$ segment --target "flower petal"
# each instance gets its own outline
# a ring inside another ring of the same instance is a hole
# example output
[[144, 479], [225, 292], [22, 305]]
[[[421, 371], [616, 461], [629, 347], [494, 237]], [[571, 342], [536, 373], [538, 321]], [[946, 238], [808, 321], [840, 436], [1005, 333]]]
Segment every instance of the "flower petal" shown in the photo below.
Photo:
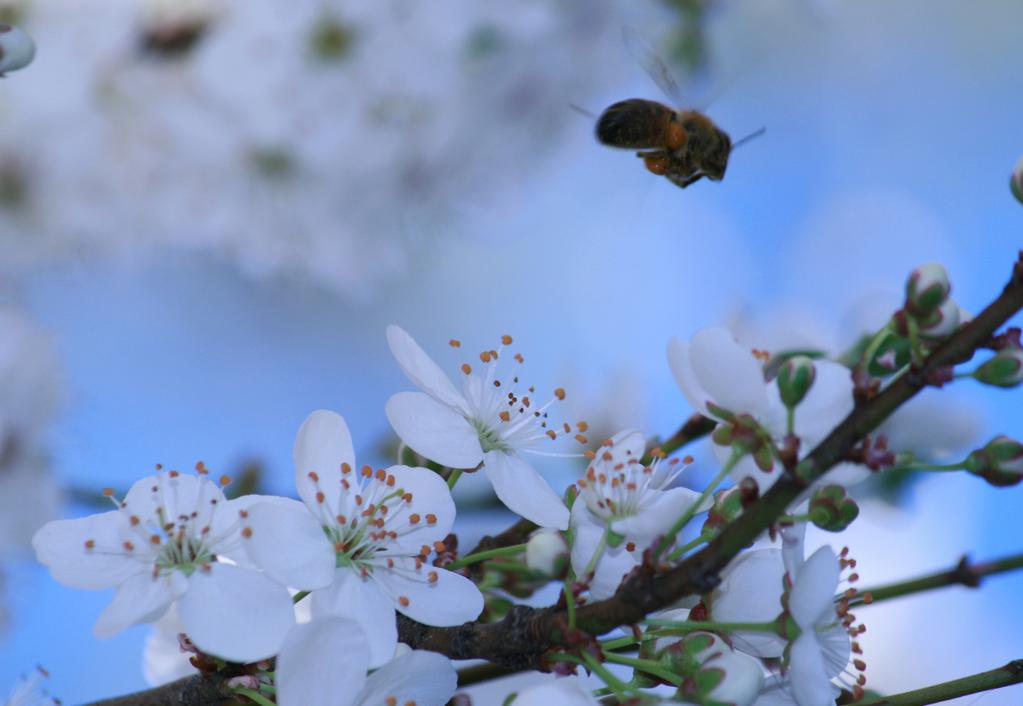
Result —
[[492, 450], [484, 455], [484, 469], [494, 488], [496, 495], [507, 508], [539, 526], [563, 530], [568, 527], [569, 513], [562, 500], [532, 466], [515, 454]]
[[802, 447], [809, 450], [819, 442], [853, 410], [853, 384], [850, 370], [841, 364], [826, 360], [818, 360], [813, 363], [816, 370], [815, 380], [803, 400], [796, 409], [794, 419], [794, 430], [803, 442]]
[[391, 600], [370, 577], [362, 578], [356, 569], [345, 567], [337, 568], [334, 582], [327, 588], [315, 591], [310, 596], [313, 620], [318, 620], [326, 616], [335, 616], [353, 620], [359, 624], [368, 639], [369, 661], [370, 668], [378, 667], [393, 659], [397, 642], [397, 631], [394, 606]]
[[605, 530], [605, 525], [597, 520], [587, 508], [585, 503], [577, 499], [571, 510], [570, 517], [570, 523], [573, 534], [573, 541], [571, 549], [571, 563], [573, 570], [578, 576], [582, 575], [586, 567], [600, 543], [601, 538]]
[[599, 703], [584, 686], [582, 681], [576, 677], [567, 677], [560, 679], [548, 681], [542, 684], [528, 688], [520, 692], [513, 702], [515, 706], [550, 706], [554, 704], [561, 706], [597, 706]]
[[51, 521], [35, 532], [32, 542], [38, 561], [48, 567], [54, 579], [67, 586], [83, 589], [99, 589], [117, 586], [135, 574], [149, 572], [150, 566], [124, 554], [88, 550], [85, 543], [91, 540], [99, 550], [107, 547], [120, 548], [124, 539], [123, 535], [127, 530], [125, 516], [115, 510], [78, 519]]
[[[713, 591], [710, 606], [711, 620], [723, 622], [766, 622], [775, 619], [782, 611], [781, 599], [785, 572], [781, 551], [777, 549], [754, 549], [741, 554], [721, 572], [721, 584]], [[779, 636], [764, 632], [740, 631], [733, 634], [735, 648], [757, 657], [780, 657], [787, 643]]]
[[712, 400], [700, 384], [692, 367], [690, 357], [690, 344], [674, 337], [668, 343], [668, 361], [676, 382], [694, 411], [710, 416], [707, 406], [707, 402]]
[[94, 634], [101, 638], [109, 637], [132, 625], [154, 621], [162, 616], [173, 602], [187, 590], [189, 582], [179, 571], [173, 571], [154, 578], [150, 572], [137, 574], [123, 582], [118, 589], [113, 599], [100, 615], [93, 629]]
[[387, 327], [386, 334], [389, 347], [399, 366], [412, 383], [436, 400], [465, 414], [469, 414], [465, 400], [442, 370], [422, 349], [409, 334], [395, 324]]
[[749, 350], [742, 348], [727, 329], [716, 327], [702, 330], [693, 336], [689, 350], [689, 362], [700, 386], [715, 404], [735, 413], [747, 413], [758, 416], [767, 410], [767, 384], [764, 379], [761, 365]]
[[[395, 477], [395, 487], [412, 496], [411, 502], [400, 504], [398, 511], [403, 514], [388, 516], [388, 528], [398, 533], [398, 537], [393, 543], [394, 549], [403, 554], [417, 554], [423, 545], [431, 545], [447, 536], [450, 532], [455, 518], [456, 508], [447, 484], [437, 473], [425, 468], [402, 466], [392, 466], [386, 471]], [[417, 523], [410, 523], [409, 516], [418, 515]]]
[[[318, 410], [311, 413], [303, 423], [296, 436], [293, 452], [296, 488], [302, 500], [313, 512], [317, 511], [316, 493], [322, 488], [332, 490], [337, 487], [341, 474], [341, 464], [346, 463], [355, 469], [355, 457], [351, 436], [343, 417], [332, 411]], [[319, 476], [319, 485], [308, 476], [313, 471]]]
[[440, 464], [454, 468], [475, 468], [483, 457], [478, 434], [464, 416], [424, 393], [404, 392], [392, 395], [385, 407], [387, 418], [402, 441], [418, 453]]
[[[656, 496], [642, 507], [638, 514], [612, 522], [612, 530], [640, 543], [651, 540], [656, 536], [665, 534], [680, 517], [699, 500], [700, 494], [690, 489], [680, 487], [662, 491], [656, 491]], [[709, 503], [705, 503], [701, 511], [709, 510]]]
[[840, 462], [831, 468], [818, 482], [821, 484], [837, 484], [846, 487], [858, 484], [870, 477], [872, 473], [866, 465], [849, 462]]
[[646, 439], [644, 435], [641, 431], [634, 429], [628, 429], [617, 432], [609, 440], [611, 443], [610, 449], [617, 460], [626, 461], [631, 458], [638, 459], [642, 458], [646, 447]]
[[271, 578], [285, 586], [305, 590], [324, 588], [334, 580], [336, 561], [335, 551], [320, 525], [302, 503], [282, 498], [275, 502], [257, 503], [249, 508], [244, 523], [247, 529], [244, 544], [250, 558]]
[[831, 682], [825, 671], [821, 648], [811, 630], [800, 635], [793, 644], [790, 655], [790, 670], [791, 690], [798, 706], [826, 706], [834, 703], [837, 695], [837, 689]]
[[421, 564], [419, 568], [412, 557], [395, 557], [387, 563], [393, 564], [393, 569], [381, 564], [374, 569], [372, 577], [380, 588], [390, 599], [397, 610], [416, 621], [427, 625], [443, 627], [454, 626], [476, 619], [483, 610], [483, 597], [476, 584], [459, 574], [426, 564]]
[[369, 676], [354, 702], [355, 706], [377, 706], [384, 703], [407, 704], [411, 703], [417, 706], [444, 706], [450, 699], [457, 688], [457, 675], [449, 659], [437, 653], [421, 650], [416, 650], [395, 659]]
[[836, 619], [833, 601], [840, 577], [840, 568], [838, 560], [834, 552], [830, 547], [824, 546], [815, 551], [799, 570], [789, 597], [789, 609], [797, 625], [804, 630], [812, 630], [821, 619], [830, 616], [832, 622]]
[[187, 592], [179, 599], [178, 608], [181, 620], [190, 639], [203, 651], [231, 661], [250, 662], [269, 657], [277, 653], [285, 636], [295, 621], [291, 598], [285, 589], [267, 577], [253, 570], [218, 562], [205, 569], [198, 570], [191, 575]]
[[632, 571], [641, 562], [636, 553], [627, 551], [624, 545], [612, 548], [606, 548], [598, 563], [594, 572], [594, 576], [589, 585], [589, 591], [592, 598], [596, 600], [602, 600], [610, 597], [616, 592], [626, 574]]
[[358, 624], [353, 621], [335, 617], [325, 618], [293, 627], [285, 638], [276, 662], [277, 705], [282, 706], [348, 706], [359, 701], [353, 696], [365, 683], [369, 661], [366, 636]]

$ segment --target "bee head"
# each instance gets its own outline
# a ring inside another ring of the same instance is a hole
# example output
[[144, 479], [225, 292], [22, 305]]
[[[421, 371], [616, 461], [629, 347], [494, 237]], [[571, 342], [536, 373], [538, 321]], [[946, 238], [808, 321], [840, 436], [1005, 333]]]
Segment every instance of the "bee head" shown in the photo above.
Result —
[[731, 139], [727, 133], [715, 127], [711, 144], [707, 151], [703, 166], [703, 171], [710, 180], [720, 180], [724, 177], [732, 147]]

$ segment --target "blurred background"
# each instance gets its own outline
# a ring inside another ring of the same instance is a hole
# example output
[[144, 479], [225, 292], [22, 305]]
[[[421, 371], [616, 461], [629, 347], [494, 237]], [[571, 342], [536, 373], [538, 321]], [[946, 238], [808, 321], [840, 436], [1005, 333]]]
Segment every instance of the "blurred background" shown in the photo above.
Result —
[[[0, 14], [31, 32], [39, 48], [35, 64], [0, 81], [0, 565], [3, 575], [0, 693], [38, 662], [52, 672], [49, 689], [70, 704], [145, 688], [141, 664], [145, 626], [99, 642], [90, 628], [110, 595], [65, 589], [34, 564], [27, 540], [49, 518], [89, 514], [102, 487], [125, 489], [159, 463], [188, 469], [201, 459], [213, 470], [257, 480], [263, 492], [292, 493], [291, 443], [300, 423], [313, 408], [335, 409], [347, 417], [361, 462], [391, 463], [394, 441], [382, 409], [390, 394], [410, 388], [388, 353], [383, 328], [397, 322], [453, 372], [445, 341], [455, 336], [474, 350], [513, 333], [532, 385], [568, 389], [571, 412], [604, 434], [631, 424], [665, 437], [691, 414], [664, 361], [667, 338], [723, 322], [762, 349], [808, 342], [837, 351], [893, 310], [908, 270], [930, 260], [947, 264], [960, 305], [977, 312], [1000, 290], [1023, 239], [1023, 207], [1008, 194], [1008, 173], [1023, 152], [1022, 7], [1018, 2], [763, 0], [516, 0], [506, 3], [312, 0], [1, 0]], [[863, 489], [862, 519], [839, 540], [850, 545], [866, 585], [952, 566], [963, 553], [987, 559], [1021, 549], [1020, 489], [994, 490], [973, 477], [951, 475]], [[987, 669], [1023, 655], [1023, 575], [989, 579], [978, 592], [955, 588], [860, 610], [871, 687], [891, 693]], [[723, 183], [701, 182], [683, 191], [646, 171], [633, 154], [597, 145], [591, 120], [568, 108], [572, 103], [595, 113], [628, 96], [666, 100], [621, 41], [623, 26], [639, 30], [673, 68], [686, 95], [736, 139], [766, 125], [767, 133], [734, 153]], [[1020, 391], [994, 392], [967, 381], [923, 394], [892, 437], [951, 461], [998, 433], [1023, 437]], [[509, 521], [470, 477], [460, 518], [464, 546]], [[1017, 688], [959, 700], [959, 704], [1010, 705], [1023, 699]], [[580, 467], [562, 459], [545, 469], [553, 484], [571, 483]], [[690, 483], [711, 471], [711, 455], [699, 449]]]

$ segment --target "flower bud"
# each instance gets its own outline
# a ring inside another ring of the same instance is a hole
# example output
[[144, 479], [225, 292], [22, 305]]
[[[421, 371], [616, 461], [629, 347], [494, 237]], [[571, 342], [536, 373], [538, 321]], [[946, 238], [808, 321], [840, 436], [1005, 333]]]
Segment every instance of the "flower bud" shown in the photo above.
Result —
[[816, 526], [824, 530], [835, 532], [842, 531], [855, 520], [859, 512], [857, 504], [848, 496], [845, 488], [839, 485], [828, 485], [816, 489], [812, 494], [809, 504], [809, 513], [811, 522]]
[[992, 485], [1004, 487], [1018, 484], [1023, 478], [1023, 444], [1005, 435], [1000, 435], [991, 440], [983, 448], [973, 451], [966, 460], [965, 466], [968, 471], [983, 478]]
[[1023, 202], [1023, 158], [1021, 158], [1012, 173], [1010, 179], [1010, 187], [1013, 194], [1020, 202]]
[[910, 314], [919, 319], [926, 319], [948, 298], [951, 287], [946, 269], [939, 263], [929, 263], [919, 267], [912, 272], [906, 284], [906, 308]]
[[23, 68], [31, 63], [34, 58], [36, 50], [34, 42], [29, 35], [16, 26], [5, 24], [0, 24], [0, 75], [5, 73]]
[[569, 551], [566, 541], [560, 532], [552, 529], [542, 528], [533, 533], [527, 543], [526, 550], [526, 563], [529, 568], [545, 575], [559, 578], [564, 576], [568, 563]]
[[994, 356], [985, 362], [973, 373], [973, 377], [982, 383], [1002, 387], [1013, 387], [1023, 382], [1023, 349], [1015, 348], [1002, 348]]
[[703, 693], [702, 703], [726, 704], [730, 706], [748, 706], [755, 701], [763, 686], [763, 672], [759, 660], [731, 649], [727, 649], [706, 662], [695, 678], [698, 685], [701, 680], [701, 675], [715, 673], [723, 675], [715, 686]]
[[801, 402], [813, 384], [816, 376], [816, 372], [813, 362], [809, 357], [798, 355], [789, 358], [782, 364], [778, 372], [777, 381], [782, 402], [789, 408], [793, 408]]
[[931, 339], [941, 339], [947, 337], [956, 330], [964, 317], [958, 304], [950, 296], [928, 317], [920, 322], [919, 332], [923, 337]]

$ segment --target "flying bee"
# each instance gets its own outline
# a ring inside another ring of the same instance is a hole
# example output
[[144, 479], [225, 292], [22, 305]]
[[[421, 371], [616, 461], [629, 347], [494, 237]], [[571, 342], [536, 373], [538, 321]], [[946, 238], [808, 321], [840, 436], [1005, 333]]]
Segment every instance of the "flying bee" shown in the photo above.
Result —
[[[641, 150], [637, 154], [651, 173], [664, 176], [682, 189], [705, 177], [719, 182], [724, 176], [731, 152], [747, 141], [764, 133], [763, 128], [733, 144], [729, 135], [718, 127], [709, 117], [696, 110], [674, 109], [657, 101], [633, 98], [610, 105], [597, 119], [596, 136], [599, 142], [609, 146]], [[684, 103], [678, 86], [665, 64], [636, 33], [626, 29], [623, 37], [629, 50], [663, 92], [677, 105]]]

